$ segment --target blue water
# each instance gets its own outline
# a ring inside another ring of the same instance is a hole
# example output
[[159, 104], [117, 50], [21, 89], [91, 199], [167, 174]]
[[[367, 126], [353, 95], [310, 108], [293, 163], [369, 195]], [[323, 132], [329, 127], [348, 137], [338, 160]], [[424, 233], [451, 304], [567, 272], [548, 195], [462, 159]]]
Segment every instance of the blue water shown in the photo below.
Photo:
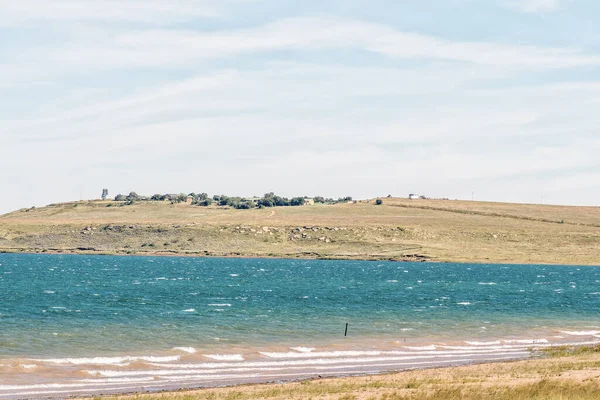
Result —
[[375, 338], [470, 338], [525, 337], [534, 330], [589, 329], [600, 325], [600, 268], [569, 266], [492, 265], [262, 259], [227, 259], [0, 254], [0, 357], [65, 356], [101, 355], [134, 351], [158, 351], [176, 346], [213, 347], [327, 343], [341, 338], [348, 321], [350, 336], [356, 340]]

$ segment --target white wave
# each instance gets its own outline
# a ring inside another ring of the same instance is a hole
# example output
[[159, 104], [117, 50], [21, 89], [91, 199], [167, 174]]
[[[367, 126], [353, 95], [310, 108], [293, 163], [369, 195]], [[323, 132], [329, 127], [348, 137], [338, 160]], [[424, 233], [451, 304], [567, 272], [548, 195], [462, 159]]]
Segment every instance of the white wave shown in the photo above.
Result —
[[231, 307], [232, 305], [228, 303], [224, 303], [222, 304], [208, 304], [208, 306], [215, 307]]
[[539, 348], [552, 346], [550, 344], [546, 344], [542, 343], [542, 344], [529, 345], [529, 344], [495, 345], [477, 346], [440, 346], [444, 349], [453, 350], [478, 351], [482, 351], [489, 350], [487, 351], [504, 350], [508, 351], [513, 350], [519, 350], [531, 348]]
[[494, 341], [485, 342], [471, 341], [466, 341], [467, 344], [475, 346], [486, 346], [499, 345], [502, 343], [498, 340]]
[[49, 290], [44, 290], [44, 293], [47, 294], [55, 294], [55, 291]]
[[[471, 361], [475, 358], [464, 358], [480, 356], [479, 354], [459, 354], [455, 355], [405, 357], [374, 357], [335, 359], [326, 359], [267, 362], [253, 362], [232, 364], [223, 362], [220, 368], [200, 368], [201, 364], [186, 364], [189, 368], [154, 370], [120, 371], [114, 370], [84, 371], [91, 375], [107, 377], [108, 378], [153, 376], [162, 378], [172, 376], [195, 374], [204, 374], [214, 376], [218, 374], [225, 373], [271, 371], [278, 371], [288, 369], [301, 369], [314, 368], [318, 366], [324, 366], [328, 369], [374, 366], [382, 366], [382, 363], [395, 363], [390, 365], [396, 365], [400, 362], [411, 364], [423, 363], [423, 360], [433, 360], [440, 357], [439, 362], [460, 358]], [[501, 352], [487, 353], [485, 357], [507, 357], [516, 358], [531, 354], [525, 350], [518, 352]]]
[[294, 350], [303, 353], [309, 353], [315, 350], [315, 348], [303, 347], [292, 347], [289, 349]]
[[239, 354], [213, 354], [209, 355], [204, 355], [205, 357], [213, 359], [219, 361], [244, 361], [243, 355]]
[[239, 276], [239, 274], [230, 274], [231, 277], [235, 277]]
[[470, 305], [473, 303], [467, 302], [459, 302], [455, 304], [459, 305]]
[[560, 331], [561, 333], [573, 336], [592, 336], [600, 334], [600, 331], [594, 330], [596, 331]]
[[171, 362], [180, 360], [180, 356], [124, 356], [122, 357], [103, 357], [81, 358], [70, 358], [48, 359], [33, 359], [33, 361], [40, 362], [59, 364], [88, 365], [116, 365], [126, 363], [128, 362], [143, 361], [158, 363], [163, 362]]
[[100, 383], [105, 384], [110, 383], [108, 384], [121, 383], [141, 383], [155, 381], [154, 375], [149, 377], [140, 377], [130, 378], [124, 377], [120, 378], [88, 379], [83, 379], [76, 382], [98, 384]]
[[550, 342], [546, 339], [514, 339], [510, 340], [502, 340], [502, 342], [509, 344], [515, 343], [516, 344], [533, 344], [548, 343]]
[[193, 308], [188, 309], [182, 311], [184, 312], [193, 312], [197, 311]]
[[331, 351], [329, 352], [309, 352], [311, 353], [303, 352], [305, 353], [297, 352], [259, 352], [259, 354], [263, 355], [270, 358], [275, 358], [284, 359], [291, 358], [289, 359], [300, 358], [321, 358], [342, 357], [365, 356], [376, 356], [381, 355], [382, 351]]
[[482, 285], [498, 285], [494, 282], [480, 282], [477, 284]]
[[[457, 349], [451, 349], [438, 351], [434, 344], [429, 346], [413, 347], [406, 347], [410, 351], [402, 351], [398, 350], [384, 351], [375, 350], [369, 351], [340, 351], [318, 352], [303, 353], [295, 352], [260, 352], [260, 354], [270, 358], [279, 359], [309, 359], [332, 358], [355, 357], [363, 357], [367, 356], [371, 357], [384, 356], [405, 356], [414, 357], [422, 355], [430, 355], [434, 356], [472, 353], [475, 354], [483, 354], [493, 352], [499, 349], [488, 347], [482, 348], [464, 347]], [[500, 350], [511, 351], [516, 351], [523, 350], [524, 346], [500, 346]]]
[[174, 347], [173, 350], [178, 351], [182, 351], [187, 353], [192, 354], [196, 353], [198, 351], [194, 348], [190, 347]]
[[434, 345], [430, 345], [426, 346], [405, 346], [405, 348], [412, 350], [417, 350], [415, 351], [424, 350], [436, 350], [436, 346]]
[[19, 366], [23, 368], [23, 369], [30, 370], [35, 369], [39, 366], [35, 364], [23, 364]]

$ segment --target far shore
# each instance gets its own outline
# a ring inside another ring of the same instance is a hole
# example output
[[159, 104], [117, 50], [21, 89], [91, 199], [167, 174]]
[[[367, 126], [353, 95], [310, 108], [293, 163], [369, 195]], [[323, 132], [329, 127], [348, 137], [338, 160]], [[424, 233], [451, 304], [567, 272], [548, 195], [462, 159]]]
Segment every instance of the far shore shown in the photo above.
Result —
[[107, 201], [87, 201], [59, 204], [32, 209], [24, 209], [0, 216], [0, 252], [211, 257], [314, 259], [331, 260], [414, 261], [508, 264], [600, 265], [600, 207], [578, 207], [500, 203], [386, 198], [380, 206], [373, 200], [349, 204], [322, 205], [242, 210], [215, 206], [203, 207], [187, 204], [171, 204], [167, 202], [137, 202], [131, 205]]
[[364, 261], [417, 262], [450, 262], [452, 261], [432, 260], [427, 256], [421, 255], [412, 255], [401, 258], [387, 258], [367, 255], [361, 256], [345, 256], [341, 255], [324, 257], [317, 254], [307, 254], [303, 253], [275, 255], [271, 254], [242, 254], [238, 253], [234, 254], [230, 253], [214, 254], [203, 252], [140, 252], [132, 253], [122, 252], [98, 251], [67, 249], [62, 250], [52, 249], [46, 249], [42, 250], [36, 249], [27, 250], [19, 249], [1, 249], [0, 254], [31, 254], [72, 255], [97, 255], [101, 256], [146, 257], [177, 257], [200, 258], [221, 258], [244, 259], [291, 259], [314, 260], [335, 260]]
[[6, 254], [71, 255], [106, 256], [125, 257], [165, 257], [200, 258], [255, 259], [304, 260], [337, 261], [356, 261], [379, 262], [391, 262], [406, 263], [410, 262], [425, 263], [445, 263], [476, 264], [485, 265], [489, 264], [502, 265], [544, 265], [567, 266], [600, 267], [600, 261], [596, 264], [569, 264], [540, 262], [534, 263], [512, 262], [503, 261], [469, 262], [465, 261], [435, 260], [428, 259], [426, 256], [410, 257], [399, 259], [368, 257], [323, 257], [316, 255], [297, 254], [283, 255], [232, 254], [215, 254], [193, 253], [179, 253], [149, 252], [133, 253], [93, 251], [63, 250], [41, 250], [24, 251], [20, 249], [2, 249], [0, 254]]

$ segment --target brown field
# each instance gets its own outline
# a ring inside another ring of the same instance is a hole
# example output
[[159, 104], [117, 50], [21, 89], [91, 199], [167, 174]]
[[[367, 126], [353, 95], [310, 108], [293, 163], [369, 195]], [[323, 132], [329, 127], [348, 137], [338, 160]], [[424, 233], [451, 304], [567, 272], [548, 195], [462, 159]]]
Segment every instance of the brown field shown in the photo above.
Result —
[[237, 210], [218, 207], [202, 207], [164, 202], [140, 202], [127, 206], [108, 201], [88, 201], [68, 203], [33, 209], [24, 209], [0, 216], [0, 252], [50, 252], [112, 254], [274, 257], [289, 257], [346, 259], [454, 261], [458, 262], [533, 263], [600, 265], [600, 207], [580, 207], [438, 200], [384, 199], [384, 205], [376, 206], [373, 200], [349, 204], [284, 207], [248, 210]]
[[361, 400], [437, 399], [442, 400], [466, 399], [521, 400], [537, 399], [554, 400], [581, 399], [579, 400], [596, 399], [600, 398], [600, 355], [597, 348], [576, 350], [577, 355], [568, 355], [558, 352], [561, 357], [505, 363], [499, 363], [403, 372], [383, 375], [325, 379], [281, 384], [249, 385], [227, 388], [208, 389], [156, 394], [142, 394], [127, 396], [106, 397], [107, 400], [256, 400], [260, 399], [281, 400], [294, 399]]

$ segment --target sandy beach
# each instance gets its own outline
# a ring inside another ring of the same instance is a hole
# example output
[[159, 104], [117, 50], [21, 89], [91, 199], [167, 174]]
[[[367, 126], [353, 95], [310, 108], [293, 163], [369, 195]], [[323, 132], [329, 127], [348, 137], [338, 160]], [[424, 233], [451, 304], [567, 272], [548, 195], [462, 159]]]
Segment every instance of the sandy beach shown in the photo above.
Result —
[[597, 399], [600, 392], [600, 356], [597, 352], [598, 348], [575, 349], [574, 354], [561, 350], [549, 353], [550, 358], [511, 362], [502, 362], [411, 371], [390, 374], [328, 379], [317, 379], [279, 384], [247, 385], [233, 387], [122, 396], [105, 398], [109, 400], [181, 400], [204, 399], [222, 400], [229, 399], [249, 400], [260, 399], [320, 399], [327, 400], [340, 399], [351, 400], [434, 399], [508, 399], [512, 400], [529, 399]]

